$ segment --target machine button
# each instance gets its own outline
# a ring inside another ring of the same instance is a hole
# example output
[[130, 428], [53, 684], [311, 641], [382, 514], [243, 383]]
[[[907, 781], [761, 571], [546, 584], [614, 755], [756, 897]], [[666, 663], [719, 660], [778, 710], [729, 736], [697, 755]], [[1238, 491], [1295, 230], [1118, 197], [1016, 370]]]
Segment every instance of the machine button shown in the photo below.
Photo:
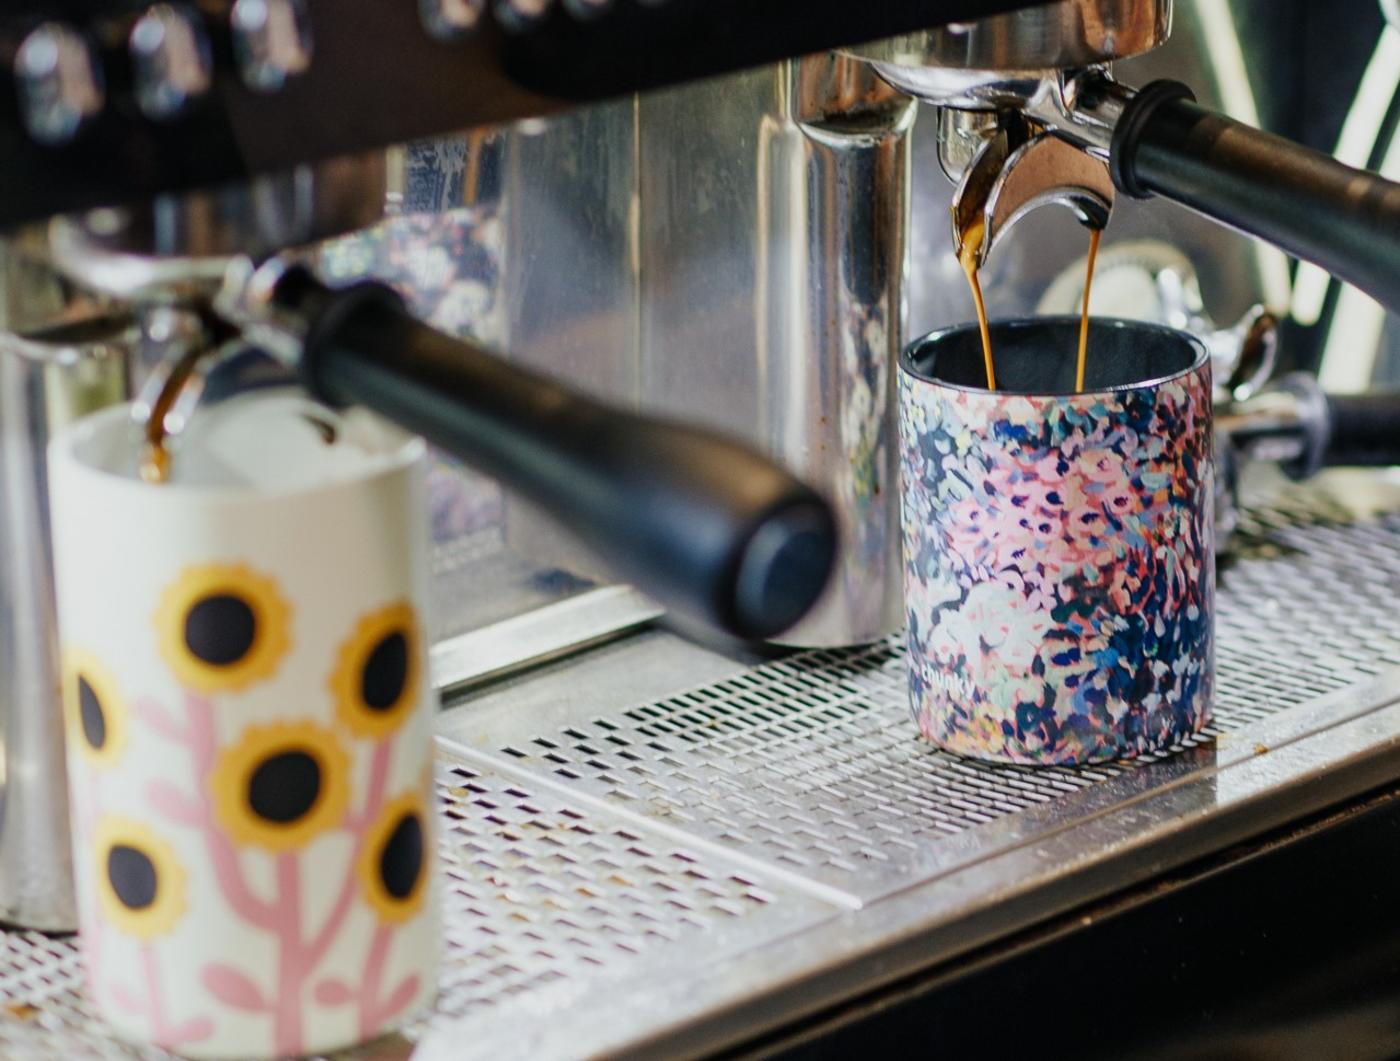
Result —
[[153, 120], [167, 120], [175, 117], [194, 101], [209, 91], [212, 83], [212, 60], [209, 44], [202, 25], [190, 10], [170, 4], [161, 4], [149, 9], [135, 24], [129, 39], [137, 101], [143, 112]]
[[15, 73], [24, 124], [34, 139], [46, 145], [59, 146], [72, 141], [85, 123], [99, 114], [105, 103], [105, 84], [101, 68], [91, 45], [81, 33], [61, 23], [49, 22], [36, 27], [22, 42], [15, 59]]
[[552, 5], [552, 0], [495, 0], [494, 8], [497, 20], [507, 29], [516, 30], [529, 28], [543, 19]]
[[455, 40], [475, 28], [484, 12], [485, 0], [420, 0], [420, 11], [423, 23], [429, 34], [440, 40]]
[[310, 66], [313, 47], [310, 23], [304, 0], [236, 0], [231, 15], [235, 52], [242, 78], [251, 89], [263, 92], [274, 92], [282, 88], [289, 79], [305, 72]]

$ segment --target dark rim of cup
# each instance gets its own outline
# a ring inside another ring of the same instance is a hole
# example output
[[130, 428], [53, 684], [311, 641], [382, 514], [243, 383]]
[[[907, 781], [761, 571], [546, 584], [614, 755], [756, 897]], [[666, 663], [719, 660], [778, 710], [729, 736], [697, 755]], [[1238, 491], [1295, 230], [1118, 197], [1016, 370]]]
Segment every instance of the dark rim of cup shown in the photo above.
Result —
[[[1111, 387], [1089, 388], [1083, 391], [1044, 392], [1001, 389], [990, 391], [985, 388], [954, 383], [925, 373], [916, 366], [915, 357], [925, 348], [953, 336], [977, 331], [979, 326], [975, 322], [956, 325], [929, 333], [908, 344], [899, 356], [900, 370], [921, 383], [944, 389], [992, 397], [1022, 397], [1056, 399], [1088, 395], [1107, 395], [1153, 388], [1196, 373], [1209, 364], [1210, 358], [1206, 346], [1197, 336], [1185, 331], [1156, 323], [1116, 318], [1090, 316], [1091, 336], [1093, 327], [1106, 327], [1149, 332], [1183, 341], [1195, 349], [1195, 357], [1188, 366], [1174, 373], [1159, 377]], [[1077, 327], [1081, 319], [1078, 315], [1055, 315], [1051, 316], [1003, 319], [990, 322], [994, 337], [997, 328], [1073, 323]]]

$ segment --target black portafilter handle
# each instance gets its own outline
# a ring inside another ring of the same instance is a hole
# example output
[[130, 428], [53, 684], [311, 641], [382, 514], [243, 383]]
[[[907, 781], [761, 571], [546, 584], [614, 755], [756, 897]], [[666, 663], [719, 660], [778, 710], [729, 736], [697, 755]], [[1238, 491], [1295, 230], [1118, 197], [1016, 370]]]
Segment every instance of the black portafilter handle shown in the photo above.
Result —
[[607, 561], [615, 571], [669, 607], [745, 640], [776, 636], [796, 623], [819, 598], [834, 564], [837, 531], [832, 511], [820, 496], [768, 458], [711, 431], [646, 417], [581, 396], [557, 382], [505, 361], [472, 342], [446, 336], [414, 318], [399, 294], [372, 281], [333, 291], [300, 269], [282, 279], [274, 297], [280, 312], [289, 313], [306, 326], [301, 366], [305, 383], [316, 398], [337, 407], [361, 403], [416, 433], [534, 501]]
[[1276, 380], [1265, 392], [1224, 412], [1218, 420], [1220, 432], [1245, 456], [1273, 461], [1292, 479], [1304, 480], [1328, 467], [1384, 467], [1400, 465], [1400, 390], [1378, 389], [1356, 394], [1326, 393], [1315, 375], [1296, 371]]
[[1324, 154], [1235, 121], [1197, 105], [1189, 88], [1176, 82], [1158, 81], [1145, 86], [1128, 101], [1116, 123], [1109, 162], [1117, 188], [1138, 199], [1160, 194], [1231, 227], [1274, 244], [1291, 255], [1314, 263], [1393, 309], [1400, 309], [1400, 184], [1345, 165]]
[[1352, 395], [1326, 395], [1329, 431], [1321, 455], [1321, 466], [1326, 467], [1380, 467], [1400, 465], [1400, 391], [1379, 391]]

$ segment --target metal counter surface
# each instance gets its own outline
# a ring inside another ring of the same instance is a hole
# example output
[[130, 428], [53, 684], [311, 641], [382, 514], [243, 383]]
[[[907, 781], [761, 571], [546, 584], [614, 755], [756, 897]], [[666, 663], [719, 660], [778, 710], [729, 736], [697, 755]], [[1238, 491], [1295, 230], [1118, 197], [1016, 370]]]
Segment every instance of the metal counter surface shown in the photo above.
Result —
[[[399, 1038], [378, 1042], [359, 1056], [482, 1057], [671, 1056], [717, 1050], [741, 1043], [1260, 834], [1400, 778], [1400, 493], [1375, 474], [1336, 474], [1252, 510], [1222, 571], [1218, 603], [1219, 687], [1216, 721], [1200, 741], [1151, 761], [1074, 770], [997, 767], [957, 759], [918, 740], [906, 704], [902, 648], [897, 642], [760, 659], [714, 653], [653, 630], [501, 682], [454, 704], [439, 718], [443, 883], [448, 951], [438, 1008]], [[111, 1043], [86, 1010], [75, 943], [18, 931], [0, 937], [0, 1056], [151, 1056]]]

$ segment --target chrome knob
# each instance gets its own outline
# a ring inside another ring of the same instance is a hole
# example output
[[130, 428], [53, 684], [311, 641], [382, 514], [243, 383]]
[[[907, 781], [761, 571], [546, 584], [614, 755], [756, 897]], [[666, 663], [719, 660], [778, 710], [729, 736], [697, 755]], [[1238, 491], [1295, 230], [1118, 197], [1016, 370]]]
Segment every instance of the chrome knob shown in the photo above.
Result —
[[424, 26], [432, 36], [441, 40], [455, 39], [474, 29], [481, 19], [485, 5], [485, 0], [420, 0], [420, 13]]
[[506, 29], [526, 29], [542, 20], [548, 12], [552, 4], [552, 0], [495, 0], [494, 10], [497, 19]]
[[48, 145], [57, 146], [70, 142], [86, 122], [99, 114], [105, 103], [104, 77], [94, 50], [85, 37], [65, 24], [51, 22], [42, 24], [29, 33], [16, 53], [15, 72], [24, 125], [33, 139]]
[[168, 120], [178, 115], [191, 103], [208, 92], [212, 84], [213, 70], [210, 48], [201, 23], [190, 10], [169, 4], [161, 4], [149, 9], [134, 26], [129, 39], [137, 101], [143, 112], [153, 120]]
[[231, 15], [235, 52], [242, 77], [247, 85], [256, 91], [273, 92], [282, 88], [289, 79], [305, 72], [309, 67], [312, 56], [312, 33], [304, 0], [236, 0]]

